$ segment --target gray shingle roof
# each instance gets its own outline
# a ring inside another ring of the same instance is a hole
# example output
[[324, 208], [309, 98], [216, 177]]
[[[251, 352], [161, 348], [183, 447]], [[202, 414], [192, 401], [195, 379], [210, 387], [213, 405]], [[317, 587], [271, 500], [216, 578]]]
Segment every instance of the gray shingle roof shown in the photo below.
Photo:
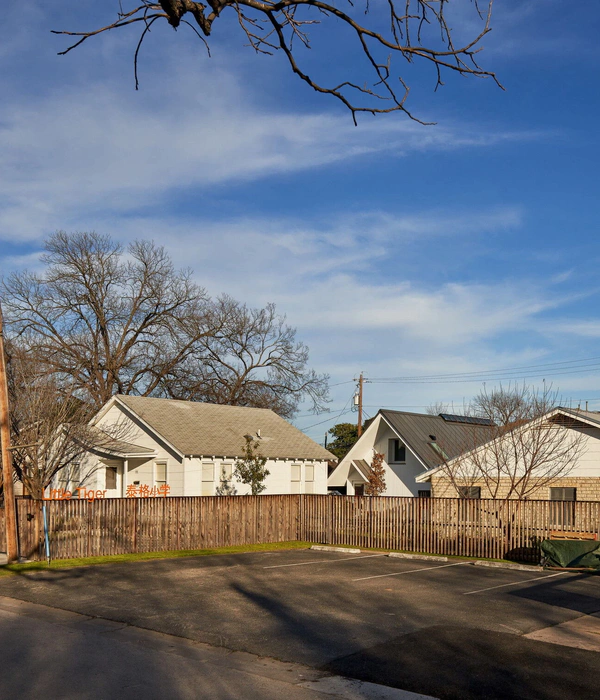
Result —
[[241, 457], [246, 433], [256, 437], [259, 430], [261, 437], [254, 444], [259, 444], [261, 454], [267, 458], [329, 460], [337, 458], [271, 410], [166, 399], [118, 395], [116, 398], [132, 411], [174, 447], [185, 455], [202, 455], [234, 457]]
[[493, 426], [487, 426], [445, 421], [441, 416], [386, 410], [382, 409], [379, 413], [385, 418], [411, 450], [419, 457], [428, 470], [443, 464], [443, 458], [440, 454], [432, 445], [431, 435], [435, 436], [435, 442], [450, 459], [487, 441], [493, 437]]

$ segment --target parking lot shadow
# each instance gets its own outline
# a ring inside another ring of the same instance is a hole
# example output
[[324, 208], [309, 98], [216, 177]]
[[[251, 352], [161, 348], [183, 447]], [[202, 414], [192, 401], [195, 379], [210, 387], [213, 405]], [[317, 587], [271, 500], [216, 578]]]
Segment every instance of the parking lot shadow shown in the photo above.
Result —
[[417, 632], [401, 636], [355, 654], [334, 660], [325, 666], [324, 670], [358, 679], [427, 694], [445, 700], [471, 700], [511, 698], [522, 700], [564, 700], [571, 697], [580, 700], [596, 700], [598, 696], [598, 678], [600, 674], [600, 654], [592, 652], [533, 641], [516, 635], [465, 627], [435, 626]]
[[[600, 575], [583, 573], [577, 575], [569, 574], [567, 578], [561, 576], [537, 583], [535, 586], [525, 587], [510, 592], [511, 596], [537, 601], [549, 605], [576, 611], [585, 614], [592, 614], [600, 611]], [[574, 591], [573, 583], [583, 582], [590, 582], [589, 592], [582, 593], [582, 586]]]

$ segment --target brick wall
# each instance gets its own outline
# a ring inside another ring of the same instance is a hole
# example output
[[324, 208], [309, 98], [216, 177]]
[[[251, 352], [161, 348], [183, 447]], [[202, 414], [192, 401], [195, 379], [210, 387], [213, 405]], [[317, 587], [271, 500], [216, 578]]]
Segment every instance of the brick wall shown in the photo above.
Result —
[[[550, 494], [549, 490], [551, 487], [576, 488], [576, 501], [600, 501], [600, 477], [563, 477], [545, 485], [528, 495], [528, 499], [548, 500]], [[441, 498], [456, 498], [458, 494], [450, 479], [446, 477], [435, 477], [431, 478], [432, 492], [432, 497]], [[481, 498], [493, 498], [483, 481], [465, 482], [467, 486], [479, 486], [481, 490]], [[502, 499], [506, 497], [509, 487], [509, 481], [504, 479], [495, 498]]]

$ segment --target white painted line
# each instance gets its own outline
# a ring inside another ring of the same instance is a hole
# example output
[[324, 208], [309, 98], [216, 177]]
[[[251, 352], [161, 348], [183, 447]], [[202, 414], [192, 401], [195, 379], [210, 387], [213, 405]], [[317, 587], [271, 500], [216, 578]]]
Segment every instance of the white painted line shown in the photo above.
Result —
[[263, 567], [265, 569], [282, 568], [286, 567], [324, 564], [337, 563], [341, 561], [357, 560], [367, 558], [379, 557], [388, 556], [385, 554], [373, 554], [375, 555], [356, 556], [352, 557], [348, 557], [341, 559], [330, 559], [324, 560], [295, 563], [289, 564], [275, 565]]
[[542, 580], [558, 576], [563, 575], [570, 572], [558, 572], [560, 573], [553, 574], [546, 576], [538, 577], [520, 581], [504, 584], [499, 585], [486, 588], [463, 593], [463, 595], [468, 595], [483, 592], [500, 588], [505, 587], [514, 586], [530, 582]]
[[395, 576], [402, 575], [415, 572], [432, 570], [445, 568], [450, 567], [464, 565], [466, 565], [470, 562], [460, 562], [456, 563], [448, 564], [443, 564], [438, 566], [419, 568], [406, 571], [378, 575], [354, 579], [351, 581], [360, 581], [378, 578]]

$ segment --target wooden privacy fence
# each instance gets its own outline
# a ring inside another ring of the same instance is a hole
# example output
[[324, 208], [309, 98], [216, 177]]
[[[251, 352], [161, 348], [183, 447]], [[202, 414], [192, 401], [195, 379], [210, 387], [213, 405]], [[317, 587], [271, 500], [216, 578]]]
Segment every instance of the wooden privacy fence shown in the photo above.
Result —
[[[509, 501], [388, 497], [363, 497], [316, 495], [274, 495], [270, 496], [196, 497], [52, 501], [46, 502], [51, 558], [69, 558], [167, 550], [201, 549], [227, 546], [300, 540], [318, 543], [487, 558], [505, 558], [539, 562], [539, 543], [555, 531], [594, 533], [600, 537], [600, 502]], [[42, 505], [40, 501], [17, 499], [18, 529], [21, 555], [33, 559], [44, 559]]]
[[[299, 496], [275, 496], [191, 497], [108, 499], [89, 502], [85, 500], [46, 501], [51, 559], [70, 558], [171, 550], [200, 549], [237, 545], [279, 542], [296, 540], [299, 532]], [[44, 559], [42, 502], [19, 498], [17, 504], [19, 538], [21, 556], [33, 559]]]
[[300, 539], [327, 544], [409, 551], [445, 555], [518, 560], [539, 562], [541, 541], [549, 538], [551, 531], [594, 533], [600, 539], [600, 502], [506, 501], [467, 499], [384, 497], [302, 496]]

